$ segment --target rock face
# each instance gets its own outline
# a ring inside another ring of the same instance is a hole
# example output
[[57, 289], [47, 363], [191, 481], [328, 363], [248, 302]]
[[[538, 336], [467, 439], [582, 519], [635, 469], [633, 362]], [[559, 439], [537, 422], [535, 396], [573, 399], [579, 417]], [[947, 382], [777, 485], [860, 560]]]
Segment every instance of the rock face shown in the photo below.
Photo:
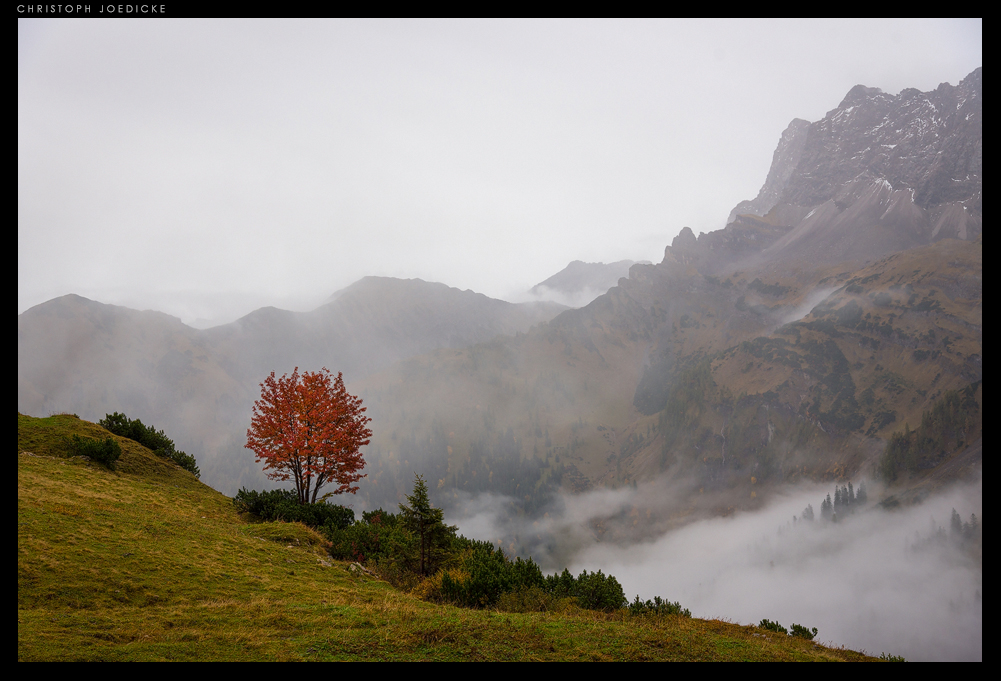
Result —
[[873, 258], [947, 237], [972, 241], [982, 230], [982, 68], [977, 69], [955, 86], [945, 83], [929, 93], [907, 88], [896, 96], [859, 84], [849, 92], [838, 106], [814, 124], [795, 119], [781, 136], [768, 177], [757, 197], [733, 208], [726, 229], [699, 237], [697, 250], [688, 244], [686, 258], [698, 260], [705, 271], [716, 271], [758, 251], [765, 260], [799, 258], [812, 265]]
[[794, 119], [782, 134], [773, 156], [773, 160], [765, 182], [755, 199], [741, 202], [731, 212], [726, 224], [733, 223], [739, 214], [760, 216], [764, 215], [781, 200], [782, 194], [799, 164], [811, 124], [803, 119]]
[[780, 199], [784, 203], [814, 206], [838, 197], [841, 188], [863, 175], [887, 181], [893, 189], [912, 191], [914, 205], [927, 210], [946, 203], [961, 202], [978, 218], [982, 211], [982, 69], [977, 69], [955, 86], [943, 82], [936, 90], [923, 93], [915, 89], [906, 89], [894, 97], [877, 89], [855, 86], [838, 106], [809, 129], [800, 161]]

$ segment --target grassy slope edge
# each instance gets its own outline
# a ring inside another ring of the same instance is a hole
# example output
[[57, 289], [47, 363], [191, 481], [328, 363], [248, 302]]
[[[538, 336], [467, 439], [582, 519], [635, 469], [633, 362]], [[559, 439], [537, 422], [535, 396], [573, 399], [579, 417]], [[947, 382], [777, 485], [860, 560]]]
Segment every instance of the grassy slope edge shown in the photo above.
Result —
[[425, 603], [381, 581], [346, 570], [347, 565], [327, 559], [320, 536], [300, 525], [252, 523], [238, 515], [229, 499], [131, 441], [119, 438], [124, 453], [115, 472], [69, 454], [66, 440], [73, 435], [107, 438], [107, 430], [69, 415], [35, 418], [18, 414], [18, 660], [818, 660], [867, 660], [863, 654], [721, 621], [674, 617], [640, 618], [575, 610], [562, 613], [509, 614]]

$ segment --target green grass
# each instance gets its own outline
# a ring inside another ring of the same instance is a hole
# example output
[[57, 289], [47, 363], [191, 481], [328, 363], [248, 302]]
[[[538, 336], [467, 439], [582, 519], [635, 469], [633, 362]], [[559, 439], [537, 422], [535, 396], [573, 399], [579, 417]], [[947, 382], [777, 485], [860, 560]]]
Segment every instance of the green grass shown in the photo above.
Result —
[[67, 414], [41, 419], [18, 415], [18, 660], [658, 660], [869, 660], [862, 654], [726, 622], [672, 616], [640, 617], [569, 609], [560, 613], [513, 614], [427, 603], [327, 558], [321, 536], [302, 525], [252, 522], [236, 512], [230, 499], [202, 484], [189, 473], [120, 437], [123, 453], [115, 472], [70, 454], [63, 441], [73, 435], [107, 437], [105, 430]]

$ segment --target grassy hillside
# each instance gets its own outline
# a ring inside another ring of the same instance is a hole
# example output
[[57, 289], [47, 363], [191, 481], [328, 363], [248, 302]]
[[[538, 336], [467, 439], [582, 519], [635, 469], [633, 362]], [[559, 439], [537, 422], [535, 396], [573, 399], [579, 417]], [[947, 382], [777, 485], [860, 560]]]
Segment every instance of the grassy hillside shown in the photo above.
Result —
[[678, 617], [642, 618], [572, 609], [562, 613], [511, 614], [428, 604], [326, 557], [321, 537], [303, 526], [280, 523], [254, 523], [238, 515], [229, 499], [131, 441], [119, 438], [123, 451], [116, 472], [69, 454], [68, 439], [73, 435], [107, 438], [104, 429], [67, 414], [38, 419], [18, 414], [18, 660], [866, 660], [865, 655], [731, 623]]

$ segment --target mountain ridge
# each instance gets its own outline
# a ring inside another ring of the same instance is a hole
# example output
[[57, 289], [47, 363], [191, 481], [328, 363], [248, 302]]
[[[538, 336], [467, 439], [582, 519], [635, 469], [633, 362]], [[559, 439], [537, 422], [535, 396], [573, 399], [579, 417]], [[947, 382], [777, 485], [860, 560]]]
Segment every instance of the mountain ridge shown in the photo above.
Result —
[[228, 489], [238, 482], [259, 484], [264, 479], [247, 461], [236, 464], [242, 478], [219, 472], [211, 460], [223, 452], [240, 454], [243, 436], [252, 404], [259, 394], [258, 383], [272, 371], [287, 372], [295, 366], [310, 367], [331, 366], [353, 380], [407, 357], [439, 348], [460, 347], [506, 334], [518, 334], [566, 309], [556, 303], [540, 302], [513, 304], [433, 282], [370, 277], [343, 291], [342, 296], [307, 313], [270, 308], [260, 308], [230, 324], [198, 330], [167, 314], [104, 304], [72, 294], [35, 306], [18, 316], [18, 408], [25, 413], [75, 412], [95, 420], [115, 410], [185, 435], [180, 448], [199, 453], [206, 481]]
[[[930, 142], [933, 151], [918, 149], [911, 155], [923, 160], [942, 151], [971, 167], [981, 164], [982, 131], [974, 124], [942, 141], [922, 127], [919, 112], [931, 112], [926, 93], [905, 91], [895, 98], [872, 88], [855, 88], [821, 122], [795, 125], [780, 143], [761, 195], [778, 201], [758, 215], [741, 213], [723, 229], [696, 236], [686, 226], [666, 249], [662, 263], [630, 266], [629, 277], [581, 309], [567, 311], [520, 339], [409, 360], [405, 366], [365, 380], [358, 387], [373, 398], [377, 434], [373, 440], [374, 476], [392, 479], [419, 462], [447, 489], [485, 491], [482, 480], [490, 478], [493, 490], [516, 497], [525, 486], [544, 496], [554, 484], [575, 492], [599, 484], [614, 486], [662, 475], [688, 479], [691, 490], [728, 490], [737, 506], [754, 507], [764, 490], [803, 478], [815, 480], [873, 476], [887, 437], [906, 423], [916, 424], [944, 391], [973, 388], [982, 396], [982, 300], [982, 180], [978, 176], [944, 204], [914, 201], [915, 187], [896, 188], [878, 173], [880, 157], [867, 159], [863, 175], [847, 175], [839, 156], [859, 149], [859, 140], [822, 144], [835, 131], [864, 137], [876, 127], [846, 109], [870, 104], [882, 121], [895, 106], [921, 135], [910, 135], [902, 124], [900, 139]], [[965, 122], [978, 122], [982, 99], [979, 68], [957, 88], [941, 87]], [[902, 166], [927, 185], [941, 177], [901, 156]], [[403, 387], [412, 380], [435, 399], [423, 410]], [[792, 203], [814, 185], [828, 187], [813, 206]], [[824, 179], [815, 171], [828, 167], [838, 170]]]
[[[815, 480], [870, 475], [887, 438], [905, 423], [916, 423], [943, 391], [972, 388], [982, 406], [982, 70], [931, 93], [906, 90], [893, 97], [874, 88], [853, 88], [821, 121], [787, 127], [756, 203], [719, 230], [695, 236], [687, 226], [666, 248], [660, 264], [631, 264], [626, 277], [580, 309], [521, 315], [522, 328], [497, 336], [497, 328], [507, 328], [501, 300], [483, 311], [475, 294], [413, 280], [395, 308], [379, 308], [351, 299], [360, 287], [398, 286], [370, 277], [335, 294], [322, 310], [341, 311], [352, 323], [338, 325], [311, 313], [261, 311], [144, 358], [144, 381], [129, 392], [106, 384], [90, 386], [80, 369], [69, 387], [66, 408], [41, 401], [41, 409], [72, 408], [87, 396], [111, 411], [147, 400], [153, 413], [130, 414], [158, 424], [204, 434], [200, 443], [179, 443], [186, 451], [214, 451], [214, 464], [201, 465], [207, 479], [225, 479], [230, 489], [254, 478], [236, 424], [246, 420], [262, 372], [329, 363], [325, 349], [339, 342], [350, 389], [363, 396], [376, 432], [366, 455], [370, 464], [369, 503], [398, 498], [415, 469], [424, 470], [443, 490], [507, 494], [527, 511], [541, 511], [555, 490], [581, 491], [600, 484], [608, 487], [662, 475], [686, 480], [691, 504], [704, 489], [732, 495], [731, 508], [756, 505], [768, 490], [804, 477]], [[48, 347], [23, 330], [19, 315], [19, 402], [46, 396], [37, 381], [21, 377], [21, 348]], [[208, 407], [194, 405], [186, 396], [202, 390], [210, 396]], [[366, 362], [350, 354], [382, 349], [381, 359]], [[168, 421], [201, 418], [206, 425], [189, 429]], [[123, 354], [95, 348], [105, 366]], [[375, 340], [355, 329], [381, 327], [386, 333]], [[437, 292], [449, 296], [448, 303], [423, 307]]]

